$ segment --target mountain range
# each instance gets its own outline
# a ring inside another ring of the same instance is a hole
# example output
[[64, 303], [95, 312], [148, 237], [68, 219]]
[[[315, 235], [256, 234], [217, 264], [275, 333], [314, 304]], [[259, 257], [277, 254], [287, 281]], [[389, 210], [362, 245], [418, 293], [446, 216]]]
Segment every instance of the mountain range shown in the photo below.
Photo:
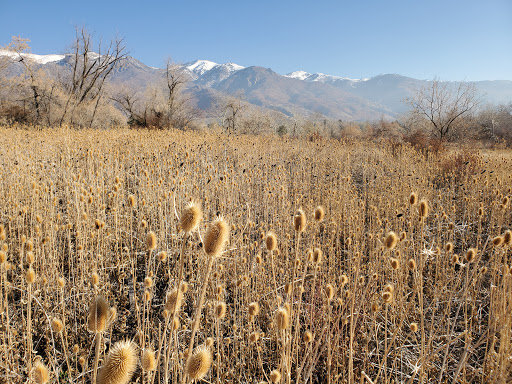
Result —
[[[188, 78], [187, 88], [198, 108], [208, 110], [217, 100], [227, 96], [241, 97], [247, 102], [260, 108], [277, 111], [287, 116], [323, 116], [327, 118], [348, 121], [355, 121], [383, 119], [395, 119], [409, 108], [404, 100], [412, 95], [414, 90], [426, 84], [427, 80], [416, 79], [396, 74], [385, 74], [363, 79], [353, 79], [325, 74], [297, 71], [284, 75], [278, 74], [271, 69], [258, 66], [245, 67], [232, 63], [219, 64], [206, 60], [198, 60], [180, 65], [180, 68]], [[130, 55], [119, 61], [110, 78], [111, 85], [140, 89], [163, 80], [165, 70], [148, 66]], [[497, 80], [495, 81], [478, 81], [474, 83], [484, 102], [494, 104], [512, 103], [512, 80]], [[27, 59], [54, 76], [60, 67], [69, 66], [71, 55], [49, 55], [22, 54]], [[14, 59], [11, 68], [11, 74], [21, 73], [23, 67]], [[8, 51], [0, 51], [0, 56], [16, 58], [16, 54]]]

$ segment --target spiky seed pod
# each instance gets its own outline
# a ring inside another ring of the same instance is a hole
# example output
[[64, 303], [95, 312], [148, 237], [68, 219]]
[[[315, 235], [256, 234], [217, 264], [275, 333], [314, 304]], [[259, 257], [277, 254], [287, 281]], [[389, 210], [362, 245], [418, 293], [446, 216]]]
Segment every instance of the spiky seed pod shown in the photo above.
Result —
[[429, 210], [429, 206], [427, 201], [425, 200], [421, 200], [419, 206], [419, 214], [420, 218], [425, 218], [428, 216]]
[[280, 382], [281, 380], [281, 375], [279, 371], [277, 370], [273, 370], [270, 374], [270, 380], [271, 380], [273, 384], [276, 384]]
[[252, 332], [249, 336], [249, 341], [252, 343], [254, 343], [258, 341], [259, 339], [259, 333], [257, 332]]
[[206, 347], [210, 348], [211, 347], [213, 346], [214, 342], [213, 338], [212, 337], [208, 337], [205, 342]]
[[212, 362], [212, 356], [211, 352], [209, 348], [203, 345], [198, 347], [188, 359], [186, 365], [186, 372], [189, 377], [194, 380], [199, 380], [205, 376], [209, 370]]
[[64, 328], [63, 324], [61, 320], [57, 318], [53, 318], [51, 323], [51, 327], [53, 331], [53, 332], [58, 333], [62, 332], [63, 328]]
[[400, 265], [400, 261], [396, 258], [391, 258], [390, 260], [390, 264], [393, 270], [395, 270], [399, 269]]
[[157, 245], [157, 239], [156, 234], [152, 231], [151, 231], [147, 234], [146, 241], [146, 246], [148, 250], [152, 250], [156, 249]]
[[47, 367], [40, 361], [39, 361], [34, 364], [33, 371], [33, 377], [36, 384], [44, 384], [48, 382], [49, 380], [49, 373]]
[[95, 271], [93, 274], [92, 272], [91, 278], [91, 282], [93, 286], [95, 286], [99, 284], [99, 276]]
[[325, 288], [325, 298], [329, 301], [331, 301], [333, 299], [335, 291], [334, 286], [331, 284], [327, 284]]
[[411, 270], [415, 270], [417, 266], [416, 262], [413, 258], [409, 259], [408, 264], [408, 268]]
[[6, 252], [2, 251], [0, 251], [0, 264], [2, 264], [6, 262], [7, 258]]
[[141, 358], [141, 366], [143, 370], [147, 372], [156, 370], [156, 363], [155, 352], [150, 348], [143, 350], [143, 352]]
[[34, 269], [31, 267], [29, 267], [27, 271], [25, 276], [27, 284], [33, 284], [35, 281], [36, 275]]
[[415, 205], [417, 202], [417, 197], [416, 193], [412, 192], [409, 197], [409, 202], [411, 205]]
[[312, 333], [309, 331], [305, 331], [303, 335], [303, 341], [306, 343], [310, 343], [312, 341], [313, 337]]
[[454, 264], [454, 265], [459, 263], [459, 258], [457, 254], [454, 254], [452, 257], [452, 264]]
[[313, 259], [314, 263], [319, 264], [322, 262], [323, 257], [323, 253], [321, 249], [319, 248], [315, 248], [313, 252]]
[[384, 303], [388, 304], [392, 302], [393, 300], [393, 294], [390, 292], [384, 292], [382, 296]]
[[226, 313], [226, 303], [224, 302], [219, 302], [216, 306], [214, 312], [215, 312], [215, 316], [217, 319], [221, 319], [225, 317]]
[[319, 222], [323, 221], [325, 216], [325, 212], [322, 206], [317, 206], [315, 209], [314, 213], [314, 217], [315, 221]]
[[469, 263], [473, 262], [476, 257], [477, 251], [475, 248], [470, 248], [466, 253], [466, 261]]
[[288, 328], [289, 326], [289, 312], [286, 308], [282, 307], [280, 308], [279, 308], [276, 314], [276, 318], [277, 326], [279, 330], [284, 330]]
[[205, 243], [204, 248], [207, 255], [211, 257], [215, 257], [219, 256], [222, 252], [229, 235], [229, 228], [228, 224], [224, 220], [224, 219], [219, 217], [213, 222], [209, 228], [205, 238]]
[[507, 245], [511, 245], [512, 243], [512, 231], [510, 230], [506, 230], [503, 236], [504, 240], [504, 243]]
[[149, 288], [153, 286], [153, 279], [149, 276], [144, 279], [144, 286], [147, 288]]
[[384, 288], [384, 292], [387, 292], [394, 293], [394, 288], [392, 284], [387, 284]]
[[165, 262], [167, 258], [167, 253], [164, 251], [160, 251], [157, 256], [158, 260], [161, 262]]
[[372, 312], [375, 313], [379, 311], [379, 305], [376, 303], [372, 303], [371, 308]]
[[182, 230], [188, 233], [193, 232], [198, 226], [202, 218], [202, 211], [199, 205], [194, 202], [190, 202], [184, 210], [181, 215], [179, 225]]
[[58, 277], [57, 283], [59, 287], [60, 288], [64, 288], [64, 287], [66, 283], [65, 279], [61, 277], [59, 279]]
[[99, 371], [97, 383], [99, 384], [127, 384], [130, 380], [137, 366], [137, 357], [135, 344], [130, 341], [120, 341], [113, 345], [109, 352], [105, 363]]
[[177, 312], [178, 312], [181, 306], [183, 295], [182, 291], [177, 289], [178, 288], [174, 288], [172, 291], [167, 294], [165, 306], [164, 308], [170, 312], [174, 311], [175, 307]]
[[178, 317], [175, 317], [172, 325], [172, 330], [174, 331], [178, 330], [180, 326], [180, 322]]
[[306, 216], [302, 209], [299, 209], [294, 217], [294, 228], [296, 232], [302, 232], [305, 230], [306, 224]]
[[98, 333], [105, 331], [107, 325], [109, 313], [109, 305], [107, 301], [101, 296], [97, 296], [93, 303], [91, 305], [89, 309], [88, 322], [88, 327], [89, 331]]
[[416, 332], [418, 331], [418, 324], [414, 322], [410, 324], [410, 328], [411, 332], [415, 333]]
[[504, 243], [504, 239], [503, 236], [497, 236], [493, 238], [492, 242], [494, 246], [499, 246], [503, 244]]
[[32, 265], [34, 263], [35, 259], [34, 253], [32, 251], [28, 251], [26, 254], [26, 260], [29, 265]]
[[182, 293], [187, 293], [188, 291], [188, 283], [186, 282], [182, 282], [181, 286], [180, 284], [180, 289]]
[[256, 316], [258, 315], [260, 311], [260, 307], [258, 302], [253, 302], [249, 304], [248, 311], [250, 316]]
[[396, 246], [398, 241], [398, 237], [395, 232], [391, 231], [387, 234], [387, 235], [384, 242], [387, 249], [388, 248], [390, 250], [394, 249]]
[[272, 251], [274, 251], [277, 247], [277, 239], [275, 234], [271, 231], [267, 233], [265, 240], [267, 250]]
[[76, 354], [79, 352], [79, 346], [76, 344], [75, 344], [72, 349], [72, 351], [75, 355]]
[[26, 249], [28, 252], [32, 252], [34, 248], [34, 245], [32, 240], [31, 239], [26, 242]]
[[128, 203], [129, 207], [134, 208], [136, 204], [136, 200], [134, 195], [129, 195], [128, 199]]
[[447, 244], [446, 242], [445, 248], [446, 252], [452, 252], [453, 250], [453, 244], [452, 242], [448, 242]]

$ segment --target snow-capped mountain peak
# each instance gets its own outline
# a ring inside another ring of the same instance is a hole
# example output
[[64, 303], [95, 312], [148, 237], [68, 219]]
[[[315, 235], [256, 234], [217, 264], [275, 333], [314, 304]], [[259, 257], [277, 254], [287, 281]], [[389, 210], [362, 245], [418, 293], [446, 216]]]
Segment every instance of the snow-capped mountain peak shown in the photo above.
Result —
[[184, 67], [191, 71], [192, 72], [198, 75], [202, 75], [206, 72], [212, 69], [219, 64], [216, 63], [211, 61], [205, 60], [196, 60], [196, 61], [184, 64]]
[[311, 74], [307, 72], [303, 71], [295, 71], [288, 74], [284, 75], [286, 77], [293, 78], [301, 80], [306, 80]]
[[19, 53], [7, 50], [0, 50], [0, 56], [8, 57], [14, 60], [19, 60], [21, 54], [21, 58], [30, 60], [35, 62], [39, 64], [46, 64], [52, 62], [57, 62], [64, 59], [66, 57], [63, 55], [54, 54], [44, 55], [40, 55], [28, 53]]

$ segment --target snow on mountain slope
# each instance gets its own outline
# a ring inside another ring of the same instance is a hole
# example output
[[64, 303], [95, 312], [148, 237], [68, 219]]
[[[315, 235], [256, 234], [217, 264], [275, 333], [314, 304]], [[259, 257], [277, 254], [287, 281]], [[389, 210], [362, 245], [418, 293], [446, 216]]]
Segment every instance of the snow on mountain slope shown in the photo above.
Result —
[[211, 61], [205, 60], [196, 60], [196, 61], [184, 64], [184, 67], [197, 75], [201, 76], [202, 75], [213, 68], [219, 64], [216, 63]]
[[301, 80], [306, 80], [311, 74], [307, 72], [303, 71], [295, 71], [288, 74], [284, 75], [286, 77], [293, 78]]
[[[28, 53], [21, 53], [21, 58], [26, 58], [35, 62], [39, 64], [46, 64], [52, 62], [57, 62], [64, 59], [66, 57], [63, 55], [52, 54], [48, 55], [40, 55]], [[6, 50], [0, 50], [0, 56], [5, 56], [9, 57], [14, 60], [19, 60], [19, 54], [15, 52]]]

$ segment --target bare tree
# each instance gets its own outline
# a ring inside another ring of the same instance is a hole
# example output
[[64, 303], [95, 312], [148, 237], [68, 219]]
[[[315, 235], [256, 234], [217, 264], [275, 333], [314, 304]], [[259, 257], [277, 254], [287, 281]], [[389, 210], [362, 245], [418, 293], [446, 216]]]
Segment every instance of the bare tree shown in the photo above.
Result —
[[240, 118], [243, 110], [246, 108], [245, 103], [242, 102], [242, 97], [241, 96], [237, 97], [232, 97], [227, 100], [223, 108], [223, 125], [228, 134], [235, 133], [238, 127]]
[[443, 142], [456, 124], [473, 111], [480, 102], [475, 85], [471, 83], [461, 82], [455, 84], [434, 79], [426, 85], [415, 90], [413, 96], [405, 100], [411, 106], [413, 114], [427, 119], [435, 136], [442, 142]]
[[97, 48], [97, 52], [92, 52], [92, 38], [85, 28], [77, 29], [70, 62], [72, 68], [70, 75], [63, 79], [63, 87], [67, 96], [65, 106], [60, 121], [61, 126], [64, 122], [69, 112], [72, 125], [73, 123], [74, 113], [78, 107], [87, 103], [93, 105], [93, 109], [89, 125], [92, 126], [100, 100], [103, 94], [104, 84], [117, 63], [127, 55], [122, 39], [111, 40], [106, 49], [103, 49], [101, 41]]

